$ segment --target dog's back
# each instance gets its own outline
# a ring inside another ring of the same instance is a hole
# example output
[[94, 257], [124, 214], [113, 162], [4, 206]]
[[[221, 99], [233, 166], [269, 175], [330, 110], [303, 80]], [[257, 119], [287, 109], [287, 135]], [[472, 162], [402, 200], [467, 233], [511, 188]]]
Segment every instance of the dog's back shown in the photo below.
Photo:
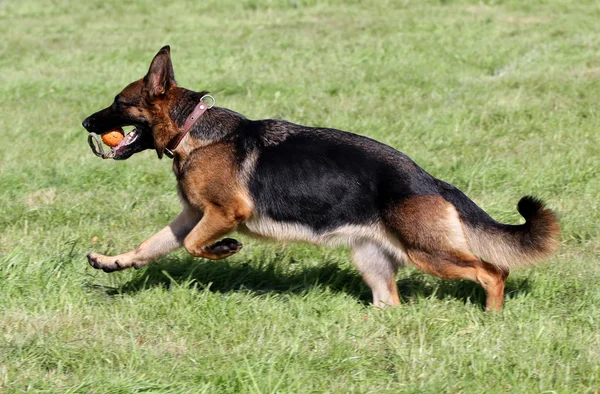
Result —
[[368, 138], [332, 129], [317, 129], [302, 127], [285, 122], [288, 134], [284, 140], [258, 148], [258, 157], [248, 186], [258, 213], [277, 221], [298, 223], [318, 232], [328, 231], [344, 225], [368, 225], [382, 220], [382, 211], [407, 196], [438, 193], [434, 179], [403, 154], [389, 147]]

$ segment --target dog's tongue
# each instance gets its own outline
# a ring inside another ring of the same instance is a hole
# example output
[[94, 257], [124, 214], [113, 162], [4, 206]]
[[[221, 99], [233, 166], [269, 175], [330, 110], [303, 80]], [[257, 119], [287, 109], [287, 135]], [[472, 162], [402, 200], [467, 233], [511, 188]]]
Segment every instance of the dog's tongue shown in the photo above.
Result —
[[137, 128], [135, 128], [123, 138], [115, 148], [117, 150], [122, 147], [128, 145], [132, 143], [136, 140], [138, 136], [138, 132]]

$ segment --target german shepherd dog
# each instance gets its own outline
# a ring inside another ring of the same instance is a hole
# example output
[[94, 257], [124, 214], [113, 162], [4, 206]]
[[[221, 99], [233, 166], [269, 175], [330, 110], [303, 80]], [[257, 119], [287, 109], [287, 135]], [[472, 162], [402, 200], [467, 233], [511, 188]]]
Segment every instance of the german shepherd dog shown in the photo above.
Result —
[[404, 154], [372, 139], [340, 130], [302, 126], [281, 120], [251, 120], [229, 109], [212, 107], [203, 98], [207, 94], [178, 87], [175, 81], [169, 46], [165, 46], [155, 56], [146, 76], [130, 84], [116, 96], [112, 105], [83, 120], [86, 131], [102, 134], [121, 126], [136, 126], [114, 150], [114, 159], [123, 160], [144, 149], [154, 149], [160, 159], [166, 154], [173, 157], [173, 166], [183, 210], [169, 225], [131, 251], [113, 257], [90, 252], [87, 257], [93, 267], [107, 272], [140, 267], [183, 246], [193, 256], [219, 260], [238, 252], [243, 245], [233, 239], [223, 237], [235, 230], [258, 237], [333, 245], [344, 244], [350, 246], [353, 262], [372, 291], [374, 305], [381, 307], [400, 304], [395, 277], [398, 267], [409, 262], [422, 271], [447, 279], [467, 279], [477, 282], [486, 290], [486, 310], [500, 310], [503, 303], [505, 281], [511, 269], [539, 260], [557, 249], [559, 228], [557, 219], [541, 200], [527, 195], [518, 202], [518, 210], [525, 220], [525, 224], [513, 225], [498, 223], [455, 187], [430, 175]]

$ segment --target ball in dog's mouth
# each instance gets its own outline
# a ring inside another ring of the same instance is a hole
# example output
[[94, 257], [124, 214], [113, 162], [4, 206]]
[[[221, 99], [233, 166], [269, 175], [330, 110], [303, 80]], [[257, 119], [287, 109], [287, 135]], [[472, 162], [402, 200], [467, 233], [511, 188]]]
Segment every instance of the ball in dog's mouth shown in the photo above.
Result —
[[124, 132], [122, 128], [119, 128], [108, 132], [101, 135], [101, 138], [102, 142], [110, 147], [114, 147], [116, 146], [123, 140], [124, 136]]

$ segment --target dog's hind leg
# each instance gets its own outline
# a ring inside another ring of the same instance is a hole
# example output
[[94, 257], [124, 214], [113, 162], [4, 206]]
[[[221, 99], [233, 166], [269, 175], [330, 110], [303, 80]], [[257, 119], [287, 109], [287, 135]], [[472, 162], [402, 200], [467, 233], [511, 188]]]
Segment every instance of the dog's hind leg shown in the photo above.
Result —
[[373, 296], [373, 304], [379, 307], [392, 306], [396, 306], [400, 304], [395, 277], [398, 268], [398, 264], [392, 255], [381, 246], [375, 242], [370, 240], [362, 240], [355, 243], [352, 247], [352, 259], [354, 264], [361, 273], [364, 280], [371, 289]]
[[471, 252], [465, 237], [460, 219], [454, 206], [439, 196], [415, 196], [406, 200], [388, 215], [387, 224], [396, 234], [406, 249], [407, 254], [410, 260], [418, 269], [445, 279], [468, 279], [481, 284], [486, 293], [486, 310], [500, 310], [503, 304], [504, 286], [508, 272], [501, 269], [480, 259]]
[[505, 279], [509, 274], [488, 263], [483, 261], [471, 254], [450, 254], [442, 252], [427, 252], [419, 250], [412, 250], [408, 249], [407, 253], [411, 262], [419, 269], [425, 272], [439, 277], [443, 279], [467, 279], [479, 283], [484, 289], [486, 293], [486, 311], [499, 311], [503, 304]]

